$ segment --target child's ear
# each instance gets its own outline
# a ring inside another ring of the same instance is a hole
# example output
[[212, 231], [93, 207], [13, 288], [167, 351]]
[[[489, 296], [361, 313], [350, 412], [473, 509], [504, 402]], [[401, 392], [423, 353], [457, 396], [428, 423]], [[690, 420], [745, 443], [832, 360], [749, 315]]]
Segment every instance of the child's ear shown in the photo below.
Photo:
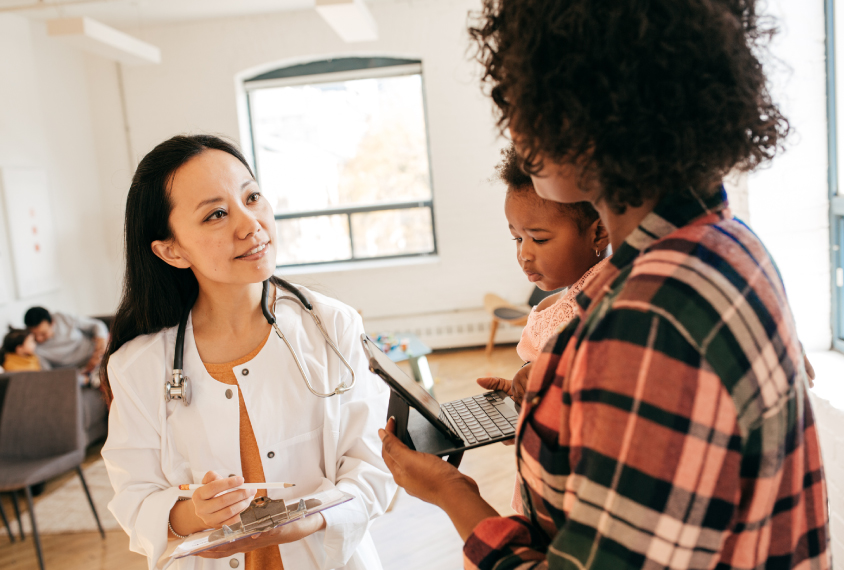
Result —
[[597, 218], [590, 226], [590, 234], [592, 237], [592, 249], [602, 252], [609, 246], [609, 234], [601, 219]]

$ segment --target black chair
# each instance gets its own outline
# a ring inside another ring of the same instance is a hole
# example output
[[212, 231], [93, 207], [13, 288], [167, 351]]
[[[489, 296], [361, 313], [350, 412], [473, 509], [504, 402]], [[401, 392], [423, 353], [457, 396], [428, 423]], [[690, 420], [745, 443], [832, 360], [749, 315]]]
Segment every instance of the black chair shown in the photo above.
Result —
[[74, 369], [63, 371], [31, 372], [0, 375], [0, 382], [6, 387], [0, 402], [0, 492], [11, 493], [18, 520], [21, 540], [24, 536], [16, 496], [17, 492], [24, 491], [31, 520], [33, 535], [40, 568], [45, 569], [36, 521], [31, 487], [71, 470], [77, 470], [101, 535], [105, 535], [81, 469], [81, 464], [85, 456], [85, 439], [82, 428], [80, 390]]

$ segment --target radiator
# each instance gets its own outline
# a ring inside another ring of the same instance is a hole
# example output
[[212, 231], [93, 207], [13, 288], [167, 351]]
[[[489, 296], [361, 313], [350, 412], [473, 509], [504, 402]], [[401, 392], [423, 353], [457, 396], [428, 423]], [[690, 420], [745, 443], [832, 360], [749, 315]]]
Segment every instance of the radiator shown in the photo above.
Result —
[[[469, 309], [449, 312], [370, 318], [363, 314], [365, 331], [371, 336], [386, 333], [392, 333], [399, 337], [401, 333], [413, 333], [425, 344], [434, 349], [443, 349], [482, 346], [488, 343], [492, 319], [484, 309]], [[515, 343], [520, 339], [522, 327], [500, 323], [496, 335], [496, 343]]]

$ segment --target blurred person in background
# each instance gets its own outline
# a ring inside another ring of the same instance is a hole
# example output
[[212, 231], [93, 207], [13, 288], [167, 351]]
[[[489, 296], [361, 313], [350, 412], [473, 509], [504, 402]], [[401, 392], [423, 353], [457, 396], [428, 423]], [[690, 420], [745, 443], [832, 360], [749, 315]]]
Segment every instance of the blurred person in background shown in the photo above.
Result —
[[99, 366], [104, 354], [108, 338], [108, 329], [104, 322], [97, 319], [78, 316], [56, 311], [50, 312], [44, 308], [36, 306], [29, 309], [24, 316], [24, 323], [37, 344], [35, 351], [40, 358], [45, 369], [74, 367], [79, 371], [80, 384], [99, 387]]
[[28, 371], [38, 371], [42, 369], [38, 358], [35, 352], [36, 344], [33, 336], [27, 329], [16, 329], [9, 326], [9, 331], [3, 339], [2, 348], [0, 352], [0, 362], [3, 368], [0, 368], [0, 373], [4, 370], [9, 372]]

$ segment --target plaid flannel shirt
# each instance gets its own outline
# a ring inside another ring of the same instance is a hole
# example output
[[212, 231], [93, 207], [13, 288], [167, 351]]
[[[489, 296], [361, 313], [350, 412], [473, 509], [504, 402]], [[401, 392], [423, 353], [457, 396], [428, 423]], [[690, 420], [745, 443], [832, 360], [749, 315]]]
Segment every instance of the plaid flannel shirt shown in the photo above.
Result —
[[730, 214], [723, 189], [710, 198], [676, 197], [663, 200], [615, 253], [610, 264], [579, 294], [579, 315], [547, 346], [532, 370], [517, 433], [517, 462], [525, 515], [482, 520], [464, 546], [464, 567], [501, 570], [515, 568], [596, 569], [830, 569], [827, 499], [817, 433], [807, 395], [802, 351], [779, 272], [758, 238]]

